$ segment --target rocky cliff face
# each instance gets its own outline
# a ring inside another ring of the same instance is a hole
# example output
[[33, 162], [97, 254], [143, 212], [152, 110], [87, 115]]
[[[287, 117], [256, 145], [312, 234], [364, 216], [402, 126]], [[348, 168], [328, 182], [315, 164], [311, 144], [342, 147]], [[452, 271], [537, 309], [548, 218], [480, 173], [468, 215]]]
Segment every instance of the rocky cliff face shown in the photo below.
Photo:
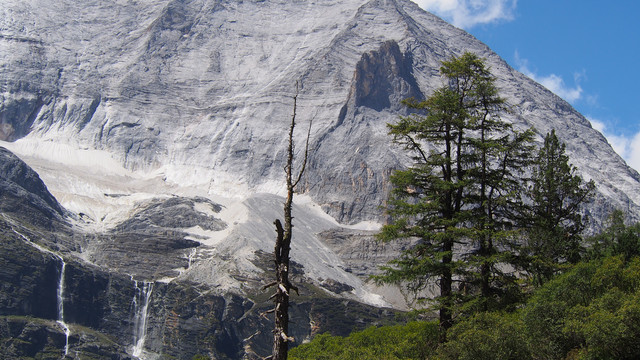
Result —
[[474, 51], [484, 57], [498, 78], [498, 85], [515, 112], [509, 117], [520, 127], [534, 126], [542, 136], [553, 127], [567, 144], [571, 157], [587, 178], [595, 178], [606, 201], [637, 215], [638, 211], [638, 174], [629, 169], [588, 121], [563, 101], [510, 67], [477, 40], [406, 1], [382, 0], [325, 1], [315, 4], [268, 1], [159, 0], [134, 3], [88, 1], [81, 6], [70, 0], [53, 6], [35, 0], [6, 2], [0, 30], [2, 96], [0, 100], [0, 120], [5, 140], [44, 139], [82, 149], [103, 149], [127, 169], [162, 173], [167, 181], [182, 185], [195, 184], [217, 194], [269, 191], [282, 184], [283, 132], [291, 112], [295, 80], [302, 81], [298, 115], [301, 125], [314, 118], [312, 133], [313, 156], [305, 190], [335, 218], [346, 223], [379, 219], [378, 207], [386, 197], [388, 170], [407, 163], [400, 150], [390, 147], [385, 125], [403, 111], [399, 101], [409, 96], [424, 97], [440, 84], [439, 62], [463, 51]]
[[[376, 288], [367, 277], [410, 243], [380, 246], [371, 237], [384, 218], [380, 208], [388, 194], [390, 173], [410, 162], [402, 150], [392, 145], [385, 126], [406, 111], [400, 102], [407, 97], [424, 98], [441, 85], [440, 62], [469, 50], [485, 58], [513, 112], [504, 116], [518, 128], [534, 127], [540, 136], [554, 128], [583, 177], [597, 182], [598, 195], [589, 210], [595, 230], [613, 207], [625, 210], [633, 220], [640, 220], [640, 176], [623, 162], [590, 123], [568, 104], [510, 67], [481, 42], [404, 0], [249, 1], [203, 0], [85, 1], [5, 0], [0, 10], [0, 139], [8, 150], [0, 150], [1, 269], [0, 324], [3, 339], [24, 339], [40, 333], [23, 354], [61, 351], [58, 301], [61, 266], [65, 262], [64, 322], [70, 324], [70, 351], [94, 351], [96, 357], [111, 358], [171, 356], [187, 359], [199, 353], [234, 359], [269, 353], [270, 322], [259, 315], [270, 305], [261, 287], [270, 279], [270, 260], [275, 234], [272, 221], [281, 214], [284, 188], [285, 134], [292, 111], [295, 82], [300, 81], [295, 139], [300, 145], [312, 120], [310, 161], [295, 206], [293, 257], [297, 281], [304, 285], [293, 310], [296, 320], [294, 335], [298, 342], [323, 330], [344, 331], [388, 318], [392, 312], [383, 307], [406, 308], [402, 296], [390, 289]], [[4, 342], [0, 347], [18, 355], [18, 342]], [[145, 308], [143, 284], [154, 284]], [[138, 326], [144, 314], [146, 326]]]
[[[229, 225], [215, 216], [222, 211], [222, 206], [202, 197], [175, 197], [157, 198], [139, 203], [128, 219], [105, 232], [87, 231], [74, 222], [82, 222], [82, 216], [63, 210], [33, 170], [16, 156], [2, 148], [2, 168], [12, 167], [23, 172], [19, 177], [3, 174], [3, 197], [12, 206], [3, 208], [0, 222], [0, 352], [13, 357], [123, 359], [191, 358], [197, 355], [234, 359], [260, 359], [271, 351], [273, 321], [263, 314], [272, 307], [268, 294], [261, 287], [273, 272], [271, 255], [259, 249], [268, 243], [254, 240], [266, 228], [264, 224], [280, 205], [280, 198], [273, 196], [248, 202], [254, 222], [238, 227], [227, 237], [228, 243], [212, 246], [209, 238], [189, 230], [195, 227], [207, 234], [225, 231]], [[303, 248], [314, 241], [314, 231], [301, 238], [305, 243], [295, 245], [308, 265], [293, 262], [293, 279], [300, 289], [289, 312], [295, 321], [291, 326], [291, 335], [300, 343], [323, 331], [343, 335], [368, 325], [393, 322], [397, 312], [388, 308], [379, 308], [359, 302], [365, 290], [363, 281], [355, 276], [341, 276], [340, 270], [329, 271], [321, 266], [312, 264], [314, 253], [323, 255], [329, 267], [339, 265], [340, 257], [327, 250], [314, 249], [305, 254]], [[301, 227], [313, 229], [319, 219], [302, 210], [308, 219], [300, 223]], [[323, 227], [333, 226], [326, 218]], [[318, 282], [319, 275], [328, 276]], [[47, 208], [44, 198], [51, 201]], [[53, 208], [61, 210], [44, 212]]]
[[49, 192], [37, 173], [28, 166], [12, 153], [6, 149], [0, 147], [0, 196], [2, 200], [0, 206], [4, 212], [12, 212], [23, 219], [39, 226], [50, 227], [56, 222], [60, 222], [64, 214], [63, 209], [54, 197]]

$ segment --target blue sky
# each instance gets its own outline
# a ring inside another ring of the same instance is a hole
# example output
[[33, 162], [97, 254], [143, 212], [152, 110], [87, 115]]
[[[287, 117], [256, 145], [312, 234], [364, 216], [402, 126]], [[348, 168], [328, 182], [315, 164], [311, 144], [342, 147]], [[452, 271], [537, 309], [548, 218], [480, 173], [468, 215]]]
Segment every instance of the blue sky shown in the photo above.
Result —
[[640, 170], [640, 117], [636, 109], [640, 103], [640, 1], [614, 0], [609, 2], [586, 0], [413, 0], [423, 8], [438, 15], [456, 26], [464, 29], [489, 46], [511, 65], [548, 88], [566, 100], [591, 121], [594, 127], [603, 132], [614, 149], [636, 170]]

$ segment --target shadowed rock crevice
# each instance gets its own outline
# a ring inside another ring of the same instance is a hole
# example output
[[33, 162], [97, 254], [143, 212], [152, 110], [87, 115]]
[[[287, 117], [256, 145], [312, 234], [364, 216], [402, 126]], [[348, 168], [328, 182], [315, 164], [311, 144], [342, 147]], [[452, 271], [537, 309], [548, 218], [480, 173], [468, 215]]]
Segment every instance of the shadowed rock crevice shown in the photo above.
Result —
[[412, 73], [412, 59], [410, 54], [404, 55], [401, 51], [397, 42], [390, 40], [380, 46], [379, 50], [365, 53], [356, 66], [350, 96], [354, 98], [354, 107], [365, 106], [377, 111], [381, 111], [387, 108], [398, 110], [402, 109], [401, 101], [412, 97], [418, 99], [424, 98]]
[[25, 136], [31, 131], [31, 127], [43, 107], [45, 103], [41, 95], [34, 98], [23, 98], [10, 103], [4, 104], [0, 103], [0, 140], [7, 141], [14, 141]]
[[97, 110], [99, 105], [101, 104], [101, 98], [98, 96], [93, 99], [88, 108], [85, 115], [84, 116], [76, 125], [78, 131], [82, 131], [91, 120], [95, 114]]

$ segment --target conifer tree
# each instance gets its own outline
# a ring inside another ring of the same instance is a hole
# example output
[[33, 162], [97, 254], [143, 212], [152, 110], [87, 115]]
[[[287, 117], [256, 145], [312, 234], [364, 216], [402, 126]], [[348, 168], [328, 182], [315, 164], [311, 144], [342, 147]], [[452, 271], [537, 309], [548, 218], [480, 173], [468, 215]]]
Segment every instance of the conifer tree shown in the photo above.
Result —
[[523, 250], [526, 257], [524, 263], [535, 285], [541, 285], [559, 271], [563, 263], [575, 263], [580, 260], [580, 255], [582, 238], [581, 234], [585, 226], [579, 207], [590, 198], [595, 187], [593, 180], [585, 184], [581, 177], [576, 174], [576, 168], [569, 163], [569, 159], [565, 152], [565, 144], [560, 142], [554, 130], [546, 135], [543, 147], [540, 149], [533, 167], [531, 183], [528, 188], [528, 196], [531, 200], [531, 207], [529, 212], [527, 228], [527, 243]]
[[487, 88], [480, 94], [479, 105], [480, 111], [472, 117], [471, 124], [476, 136], [469, 139], [471, 157], [468, 180], [470, 185], [467, 191], [467, 204], [472, 210], [472, 216], [469, 220], [471, 246], [473, 250], [463, 257], [467, 265], [468, 270], [466, 278], [478, 291], [469, 295], [465, 301], [470, 302], [467, 306], [472, 311], [484, 311], [497, 309], [513, 303], [519, 300], [519, 290], [516, 275], [504, 265], [511, 264], [515, 259], [515, 245], [520, 239], [519, 230], [516, 226], [517, 216], [521, 207], [520, 198], [523, 171], [531, 162], [533, 131], [518, 132], [513, 129], [511, 124], [500, 119], [499, 114], [507, 109], [502, 108], [502, 99], [498, 97], [496, 89], [490, 84], [486, 84]]
[[403, 284], [417, 294], [433, 285], [438, 285], [440, 292], [437, 298], [441, 328], [446, 331], [452, 324], [454, 306], [470, 299], [492, 295], [490, 290], [500, 257], [494, 242], [506, 225], [517, 179], [514, 174], [527, 162], [528, 146], [531, 140], [531, 132], [518, 133], [499, 117], [506, 109], [494, 84], [494, 79], [483, 60], [470, 52], [443, 62], [441, 70], [447, 84], [437, 90], [425, 101], [408, 100], [404, 103], [417, 112], [389, 125], [389, 132], [396, 143], [400, 144], [413, 155], [413, 165], [407, 169], [395, 171], [391, 178], [392, 188], [387, 207], [392, 222], [382, 228], [379, 238], [387, 241], [400, 238], [417, 238], [417, 244], [388, 265], [378, 280]]

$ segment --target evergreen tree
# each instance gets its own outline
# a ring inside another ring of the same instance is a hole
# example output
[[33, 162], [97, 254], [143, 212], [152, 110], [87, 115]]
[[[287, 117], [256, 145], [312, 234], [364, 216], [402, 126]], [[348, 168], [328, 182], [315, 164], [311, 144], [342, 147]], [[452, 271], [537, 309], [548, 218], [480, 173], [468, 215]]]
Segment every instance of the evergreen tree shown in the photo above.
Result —
[[[517, 179], [514, 175], [526, 161], [531, 132], [517, 133], [499, 117], [506, 109], [494, 85], [494, 79], [482, 60], [470, 52], [442, 63], [441, 72], [447, 81], [446, 85], [436, 90], [433, 95], [423, 102], [411, 100], [404, 103], [418, 112], [389, 125], [389, 131], [395, 142], [403, 145], [413, 156], [414, 164], [406, 170], [395, 171], [390, 180], [393, 186], [387, 208], [392, 221], [382, 229], [379, 239], [418, 238], [418, 243], [389, 264], [378, 280], [403, 284], [417, 294], [432, 285], [439, 285], [440, 293], [437, 299], [441, 327], [445, 330], [451, 326], [454, 306], [478, 296], [483, 297], [495, 295], [490, 289], [495, 284], [494, 277], [498, 272], [498, 262], [502, 261], [494, 242], [506, 227], [511, 200]], [[455, 282], [471, 285], [453, 287]]]
[[546, 135], [543, 146], [539, 152], [533, 167], [531, 183], [528, 189], [528, 196], [531, 201], [531, 206], [527, 226], [528, 230], [527, 243], [523, 250], [525, 257], [525, 267], [533, 279], [534, 283], [539, 286], [548, 280], [559, 271], [563, 263], [575, 263], [580, 260], [581, 244], [582, 240], [581, 235], [585, 225], [580, 212], [580, 206], [590, 198], [595, 187], [593, 180], [585, 184], [580, 176], [576, 174], [576, 168], [569, 163], [568, 157], [565, 153], [565, 145], [559, 141], [554, 131]]
[[[414, 153], [415, 165], [407, 169], [395, 171], [390, 180], [394, 186], [386, 209], [394, 222], [383, 227], [379, 239], [386, 240], [414, 237], [420, 239], [416, 245], [386, 267], [384, 276], [378, 278], [382, 281], [406, 284], [413, 293], [418, 294], [432, 285], [439, 286], [440, 326], [445, 329], [451, 327], [452, 317], [451, 309], [454, 302], [453, 283], [454, 276], [459, 275], [459, 262], [453, 258], [454, 244], [461, 242], [465, 232], [459, 227], [469, 215], [462, 208], [462, 191], [465, 185], [462, 151], [463, 144], [460, 140], [465, 127], [458, 108], [458, 94], [447, 88], [441, 88], [426, 102], [406, 102], [413, 109], [428, 109], [429, 114], [424, 117], [415, 115], [401, 119], [398, 124], [388, 126], [395, 141], [405, 145], [408, 150]], [[429, 150], [424, 146], [425, 142], [438, 146], [439, 150]]]
[[472, 210], [473, 215], [469, 220], [468, 225], [471, 231], [472, 251], [463, 257], [468, 268], [465, 280], [469, 281], [477, 291], [469, 294], [465, 300], [470, 311], [484, 311], [502, 308], [520, 300], [519, 288], [516, 275], [510, 266], [516, 259], [517, 242], [522, 238], [516, 224], [517, 215], [521, 208], [521, 187], [523, 171], [531, 162], [530, 154], [532, 149], [533, 132], [530, 130], [520, 133], [513, 130], [511, 124], [504, 122], [498, 118], [483, 111], [475, 127], [477, 137], [470, 140], [474, 157], [469, 173], [468, 205]]
[[635, 256], [640, 256], [640, 222], [634, 224], [629, 226], [625, 225], [625, 215], [621, 210], [617, 209], [610, 214], [607, 220], [607, 226], [602, 233], [592, 237], [587, 241], [592, 245], [587, 252], [589, 258], [595, 259], [610, 256], [623, 255], [626, 260], [628, 260]]

